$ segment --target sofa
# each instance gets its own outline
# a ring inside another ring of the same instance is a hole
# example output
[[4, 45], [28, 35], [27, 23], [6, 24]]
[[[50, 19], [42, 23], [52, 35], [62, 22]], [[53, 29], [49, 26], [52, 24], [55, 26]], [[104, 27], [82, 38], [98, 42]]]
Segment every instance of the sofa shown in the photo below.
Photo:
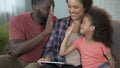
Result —
[[117, 63], [117, 67], [115, 68], [120, 68], [120, 21], [114, 21], [112, 22], [113, 30], [113, 44], [111, 48], [111, 50], [116, 59]]

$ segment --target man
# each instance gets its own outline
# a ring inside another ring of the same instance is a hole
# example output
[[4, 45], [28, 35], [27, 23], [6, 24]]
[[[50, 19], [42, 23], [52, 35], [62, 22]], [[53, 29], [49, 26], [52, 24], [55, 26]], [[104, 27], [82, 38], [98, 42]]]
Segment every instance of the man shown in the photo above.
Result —
[[50, 33], [51, 33], [53, 25], [54, 20], [55, 22], [55, 17], [53, 17], [53, 8], [54, 4], [53, 0], [32, 0], [32, 7], [33, 11], [28, 13], [21, 14], [13, 17], [10, 22], [9, 30], [10, 50], [11, 50], [9, 54], [10, 55], [4, 55], [0, 56], [0, 68], [23, 68], [29, 64], [33, 62], [35, 62], [39, 59], [41, 58], [43, 50], [44, 50], [44, 46]]

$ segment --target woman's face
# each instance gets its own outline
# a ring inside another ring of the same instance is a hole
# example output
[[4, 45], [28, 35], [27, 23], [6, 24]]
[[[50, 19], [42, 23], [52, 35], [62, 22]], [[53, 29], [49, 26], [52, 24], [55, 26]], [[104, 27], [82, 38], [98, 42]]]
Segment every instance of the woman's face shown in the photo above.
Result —
[[79, 1], [81, 0], [68, 0], [68, 10], [70, 15], [73, 20], [79, 20], [83, 14], [84, 13], [84, 9], [83, 4]]

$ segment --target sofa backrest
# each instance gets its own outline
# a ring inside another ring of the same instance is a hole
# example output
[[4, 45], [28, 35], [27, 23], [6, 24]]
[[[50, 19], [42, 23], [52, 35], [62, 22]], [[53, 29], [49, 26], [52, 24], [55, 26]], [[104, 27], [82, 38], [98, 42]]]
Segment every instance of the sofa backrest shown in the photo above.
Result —
[[111, 48], [113, 54], [116, 58], [117, 62], [117, 68], [120, 68], [120, 21], [114, 21], [112, 22], [113, 30], [113, 44]]

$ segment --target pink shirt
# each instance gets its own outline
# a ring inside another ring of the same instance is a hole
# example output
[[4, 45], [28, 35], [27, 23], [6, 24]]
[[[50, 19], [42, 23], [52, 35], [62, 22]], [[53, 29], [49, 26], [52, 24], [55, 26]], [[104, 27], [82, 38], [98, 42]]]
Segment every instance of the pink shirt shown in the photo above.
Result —
[[[31, 13], [24, 13], [26, 14], [21, 14], [17, 16], [15, 16], [11, 19], [9, 29], [9, 40], [19, 39], [22, 40], [28, 40], [38, 35], [45, 29], [45, 25], [41, 25], [34, 22], [31, 17]], [[46, 43], [47, 39], [46, 37], [46, 40], [45, 40], [36, 47], [31, 51], [19, 57], [21, 60], [30, 62], [34, 62], [41, 58], [41, 56], [43, 52], [45, 43]]]
[[73, 44], [78, 50], [79, 48], [79, 50], [81, 54], [81, 59], [83, 67], [84, 68], [98, 68], [98, 66], [105, 62], [107, 62], [107, 60], [104, 55], [109, 53], [110, 51], [110, 49], [106, 47], [105, 46], [105, 45], [99, 42], [97, 43], [88, 43], [86, 42], [84, 37], [80, 38], [74, 41]]

